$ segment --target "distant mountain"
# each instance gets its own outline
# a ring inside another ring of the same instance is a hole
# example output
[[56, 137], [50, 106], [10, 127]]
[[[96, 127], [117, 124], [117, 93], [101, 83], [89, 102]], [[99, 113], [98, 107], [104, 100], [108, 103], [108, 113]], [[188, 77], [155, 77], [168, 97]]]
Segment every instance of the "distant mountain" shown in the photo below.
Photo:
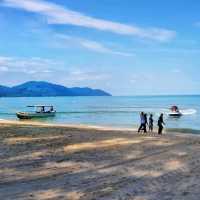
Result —
[[8, 87], [4, 86], [0, 86], [0, 96], [8, 96], [12, 95], [12, 89]]
[[80, 87], [69, 88], [59, 85], [41, 81], [31, 81], [29, 82], [23, 83], [23, 84], [12, 87], [0, 86], [0, 97], [32, 97], [51, 96], [111, 96], [110, 94], [102, 90], [98, 89], [93, 89], [86, 87], [82, 88]]

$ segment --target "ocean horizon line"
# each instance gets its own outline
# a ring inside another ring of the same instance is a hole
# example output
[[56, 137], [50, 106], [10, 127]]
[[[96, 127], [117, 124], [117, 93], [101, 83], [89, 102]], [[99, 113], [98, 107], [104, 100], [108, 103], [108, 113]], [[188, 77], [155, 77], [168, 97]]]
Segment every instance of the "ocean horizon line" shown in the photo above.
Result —
[[57, 97], [59, 98], [60, 97], [62, 98], [63, 97], [78, 98], [76, 97], [89, 98], [87, 97], [93, 98], [97, 97], [100, 98], [104, 98], [121, 97], [180, 97], [178, 96], [182, 97], [186, 96], [187, 97], [192, 96], [190, 97], [194, 96], [198, 96], [196, 97], [200, 96], [200, 94], [151, 94], [153, 95], [149, 94], [143, 94], [141, 95], [120, 95], [104, 96], [69, 96], [65, 95], [61, 96], [62, 95], [56, 96], [47, 96], [49, 95], [45, 96], [0, 96], [0, 98], [32, 98], [36, 97], [36, 98], [40, 97], [38, 98], [48, 97], [52, 98]]

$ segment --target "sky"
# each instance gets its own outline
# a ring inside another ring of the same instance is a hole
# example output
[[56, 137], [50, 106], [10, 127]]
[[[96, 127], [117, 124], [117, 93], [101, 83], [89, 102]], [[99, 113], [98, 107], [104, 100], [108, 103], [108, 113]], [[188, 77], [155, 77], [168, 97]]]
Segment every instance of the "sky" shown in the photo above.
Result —
[[166, 1], [154, 0], [147, 1], [143, 0], [76, 0], [0, 0], [0, 84], [10, 86], [16, 85], [31, 80], [46, 81], [72, 87], [76, 86], [98, 88], [103, 89], [115, 95], [156, 95], [179, 94], [200, 94], [200, 81], [199, 77], [200, 71], [200, 0], [170, 0]]

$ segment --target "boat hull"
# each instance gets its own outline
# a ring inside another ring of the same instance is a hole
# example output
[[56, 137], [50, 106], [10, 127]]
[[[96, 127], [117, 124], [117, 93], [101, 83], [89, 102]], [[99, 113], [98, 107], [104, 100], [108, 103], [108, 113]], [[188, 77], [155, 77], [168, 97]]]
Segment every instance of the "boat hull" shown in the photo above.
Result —
[[171, 117], [179, 117], [183, 115], [179, 112], [174, 112], [167, 114]]
[[23, 112], [20, 112], [16, 113], [16, 114], [19, 119], [26, 119], [41, 118], [54, 117], [56, 113], [57, 112], [51, 112], [37, 113], [29, 113]]

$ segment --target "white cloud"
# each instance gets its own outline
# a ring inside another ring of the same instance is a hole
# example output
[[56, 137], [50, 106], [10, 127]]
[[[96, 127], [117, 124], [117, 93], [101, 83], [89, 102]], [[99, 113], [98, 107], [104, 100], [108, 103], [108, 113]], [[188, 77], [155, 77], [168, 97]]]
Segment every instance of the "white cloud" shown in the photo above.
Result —
[[200, 27], [200, 22], [196, 22], [195, 21], [194, 26], [199, 27]]
[[[68, 83], [82, 83], [86, 82], [90, 83], [92, 81], [94, 82], [101, 81], [109, 79], [110, 75], [104, 73], [100, 73], [95, 71], [87, 70], [82, 70], [76, 67], [71, 68], [67, 67], [64, 63], [62, 63], [52, 60], [41, 58], [24, 58], [10, 57], [0, 56], [0, 75], [2, 75], [2, 73], [9, 73], [15, 74], [22, 73], [31, 78], [39, 80], [44, 78], [48, 78], [49, 80], [53, 79], [57, 82], [65, 80]], [[58, 66], [62, 67], [58, 69]], [[59, 79], [55, 77], [59, 77], [61, 79]]]
[[181, 70], [178, 68], [173, 69], [170, 71], [173, 73], [177, 73], [175, 74], [181, 73]]
[[8, 67], [2, 66], [0, 66], [0, 72], [5, 72], [9, 71]]
[[89, 40], [84, 40], [80, 41], [80, 44], [84, 47], [90, 50], [102, 53], [106, 53], [118, 55], [125, 56], [133, 56], [133, 54], [127, 53], [116, 51], [113, 50], [106, 47], [102, 44], [98, 42]]
[[149, 82], [153, 81], [155, 78], [156, 77], [152, 74], [148, 73], [138, 73], [130, 76], [129, 81], [131, 84], [136, 84], [137, 82], [137, 85], [141, 83], [141, 81], [145, 82], [144, 81], [148, 83]]
[[60, 65], [61, 63], [53, 61], [53, 60], [38, 58], [24, 58], [10, 57], [0, 56], [0, 72], [22, 72], [28, 74], [45, 73], [49, 73], [53, 72], [50, 70], [53, 69]]
[[93, 81], [106, 80], [110, 78], [110, 75], [106, 74], [100, 73], [89, 71], [83, 71], [79, 69], [72, 69], [74, 70], [70, 70], [68, 76], [67, 75], [68, 80], [72, 80], [74, 82], [79, 82], [88, 80]]
[[56, 45], [58, 48], [61, 44], [61, 47], [65, 47], [66, 41], [69, 46], [69, 42], [72, 42], [74, 46], [74, 43], [79, 46], [87, 49], [91, 51], [97, 52], [99, 53], [110, 54], [124, 56], [129, 57], [136, 56], [134, 55], [136, 54], [132, 53], [117, 51], [115, 50], [106, 46], [102, 43], [96, 41], [83, 39], [83, 38], [74, 37], [67, 35], [61, 34], [57, 34], [56, 33], [55, 38], [58, 39]]
[[88, 16], [76, 11], [71, 10], [59, 5], [42, 0], [3, 0], [3, 5], [9, 7], [21, 9], [31, 12], [40, 14], [46, 17], [48, 24], [67, 24], [84, 27], [91, 28], [99, 30], [112, 32], [118, 34], [134, 36], [150, 39], [163, 42], [168, 41], [175, 37], [176, 33], [175, 31], [170, 30], [156, 27], [144, 28], [137, 26], [129, 25], [111, 21], [96, 18]]

